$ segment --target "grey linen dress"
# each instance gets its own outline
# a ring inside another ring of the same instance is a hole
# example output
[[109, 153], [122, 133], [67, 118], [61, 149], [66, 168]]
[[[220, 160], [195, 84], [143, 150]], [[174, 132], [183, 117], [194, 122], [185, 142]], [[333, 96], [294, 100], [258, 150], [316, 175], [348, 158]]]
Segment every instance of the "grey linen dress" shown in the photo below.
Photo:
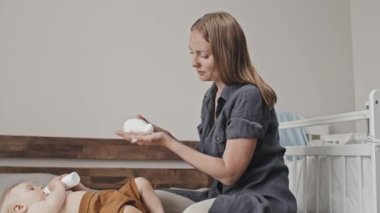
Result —
[[203, 192], [188, 190], [185, 191], [172, 189], [168, 191], [187, 197], [197, 202], [205, 199], [216, 198], [209, 211], [212, 213], [230, 213], [234, 212], [249, 213], [262, 213], [266, 212], [283, 213], [291, 213], [296, 212], [297, 207], [295, 198], [289, 189], [288, 182], [288, 169], [284, 163], [283, 157], [285, 149], [279, 145], [278, 127], [278, 123], [275, 110], [268, 107], [265, 103], [258, 88], [254, 85], [250, 84], [238, 85], [228, 85], [224, 88], [218, 101], [216, 112], [215, 111], [215, 97], [217, 89], [214, 83], [204, 96], [201, 113], [201, 123], [198, 127], [198, 131], [200, 136], [200, 142], [197, 148], [200, 152], [213, 156], [222, 158], [224, 152], [227, 140], [237, 138], [254, 138], [258, 140], [254, 155], [249, 164], [247, 169], [236, 183], [232, 185], [225, 185], [215, 179], [209, 190]]

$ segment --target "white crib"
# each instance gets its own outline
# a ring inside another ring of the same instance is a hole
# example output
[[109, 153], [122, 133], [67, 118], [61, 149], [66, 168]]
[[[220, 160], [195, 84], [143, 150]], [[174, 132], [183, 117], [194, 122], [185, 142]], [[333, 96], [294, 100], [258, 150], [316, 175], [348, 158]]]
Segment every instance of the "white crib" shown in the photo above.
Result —
[[349, 121], [364, 120], [368, 120], [368, 134], [366, 134], [362, 144], [333, 145], [315, 146], [296, 146], [288, 147], [285, 155], [286, 163], [289, 169], [290, 188], [297, 198], [298, 212], [335, 213], [380, 213], [380, 184], [378, 179], [380, 178], [380, 115], [380, 90], [374, 90], [370, 94], [367, 110], [308, 119], [280, 123], [280, 129], [303, 127]]

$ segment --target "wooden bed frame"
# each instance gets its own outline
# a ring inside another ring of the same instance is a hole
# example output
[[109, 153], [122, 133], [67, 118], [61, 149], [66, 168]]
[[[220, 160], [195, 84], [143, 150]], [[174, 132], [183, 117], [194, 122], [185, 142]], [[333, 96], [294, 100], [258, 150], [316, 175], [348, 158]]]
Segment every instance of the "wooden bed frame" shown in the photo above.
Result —
[[[197, 188], [208, 187], [211, 182], [211, 178], [185, 163], [174, 154], [165, 148], [157, 146], [142, 146], [134, 145], [120, 139], [69, 138], [65, 137], [52, 137], [18, 136], [0, 135], [0, 173], [42, 173], [61, 174], [76, 171], [80, 174], [82, 182], [87, 186], [96, 189], [103, 189], [118, 188], [125, 182], [127, 178], [140, 176], [149, 179], [155, 188], [177, 187], [186, 188]], [[194, 148], [197, 142], [191, 141], [182, 143]]]

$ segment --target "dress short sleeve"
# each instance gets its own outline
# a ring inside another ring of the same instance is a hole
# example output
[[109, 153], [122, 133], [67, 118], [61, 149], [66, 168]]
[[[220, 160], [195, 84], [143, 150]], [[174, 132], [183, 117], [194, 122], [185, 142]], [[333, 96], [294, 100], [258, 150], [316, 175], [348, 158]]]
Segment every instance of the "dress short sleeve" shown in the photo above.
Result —
[[233, 108], [232, 109], [230, 118], [227, 123], [226, 130], [226, 135], [227, 139], [242, 138], [252, 138], [259, 139], [264, 136], [266, 126], [265, 121], [270, 119], [265, 119], [266, 111], [269, 110], [267, 106], [263, 100], [260, 92], [257, 87], [252, 86], [247, 88], [245, 86], [238, 91]]

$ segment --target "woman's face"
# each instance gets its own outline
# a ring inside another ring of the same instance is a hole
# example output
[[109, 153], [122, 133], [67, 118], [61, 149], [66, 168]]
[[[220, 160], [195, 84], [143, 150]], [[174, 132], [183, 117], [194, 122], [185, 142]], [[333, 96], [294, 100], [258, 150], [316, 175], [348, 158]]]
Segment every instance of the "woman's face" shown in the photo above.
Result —
[[189, 43], [190, 53], [192, 57], [192, 65], [196, 70], [201, 81], [212, 81], [219, 82], [220, 80], [218, 72], [211, 49], [210, 43], [205, 40], [202, 35], [199, 31], [193, 30], [190, 35], [190, 41]]

